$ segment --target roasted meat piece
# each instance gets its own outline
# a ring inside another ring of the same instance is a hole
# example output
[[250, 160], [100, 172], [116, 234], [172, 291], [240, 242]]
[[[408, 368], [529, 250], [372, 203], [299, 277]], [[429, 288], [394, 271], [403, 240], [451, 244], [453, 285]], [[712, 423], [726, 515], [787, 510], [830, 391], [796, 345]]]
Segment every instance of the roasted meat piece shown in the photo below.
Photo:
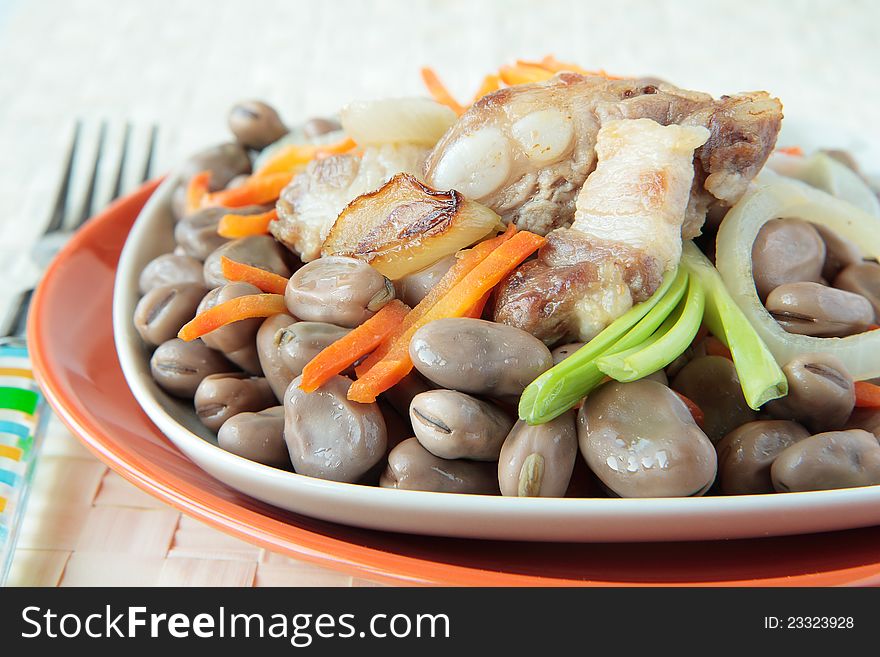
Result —
[[419, 174], [428, 149], [418, 145], [398, 144], [365, 148], [363, 157], [351, 154], [338, 155], [311, 161], [304, 172], [297, 175], [283, 191], [277, 203], [278, 220], [270, 224], [270, 231], [275, 237], [307, 262], [320, 256], [321, 246], [341, 211], [356, 197], [379, 188], [394, 175], [401, 172]]
[[546, 82], [509, 87], [487, 95], [470, 108], [436, 145], [425, 163], [426, 183], [437, 189], [454, 189], [496, 211], [507, 222], [543, 235], [556, 228], [569, 226], [574, 217], [576, 196], [596, 164], [595, 144], [600, 127], [610, 120], [648, 118], [663, 125], [676, 124], [707, 127], [710, 139], [695, 152], [693, 189], [683, 228], [685, 238], [698, 235], [708, 207], [713, 204], [730, 205], [738, 199], [773, 149], [782, 119], [781, 103], [762, 91], [713, 99], [710, 95], [686, 90], [652, 80], [615, 80], [562, 72]]
[[589, 340], [638, 301], [648, 298], [658, 287], [664, 273], [677, 267], [681, 254], [681, 228], [690, 197], [694, 171], [692, 164], [693, 152], [709, 138], [709, 130], [698, 126], [661, 125], [648, 119], [606, 121], [597, 136], [598, 166], [587, 180], [577, 198], [574, 221], [570, 229], [557, 229], [548, 233], [548, 242], [535, 260], [526, 262], [500, 286], [495, 305], [495, 320], [524, 329], [551, 345], [563, 339]]

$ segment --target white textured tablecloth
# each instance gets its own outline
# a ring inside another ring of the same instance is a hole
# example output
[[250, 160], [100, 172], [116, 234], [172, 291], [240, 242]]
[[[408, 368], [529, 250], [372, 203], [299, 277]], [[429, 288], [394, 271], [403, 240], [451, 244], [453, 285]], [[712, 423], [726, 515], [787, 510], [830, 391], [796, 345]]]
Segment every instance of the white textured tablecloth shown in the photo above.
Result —
[[[653, 74], [689, 88], [719, 93], [766, 88], [784, 101], [787, 124], [798, 122], [800, 138], [846, 147], [875, 160], [880, 139], [877, 128], [880, 3], [872, 0], [543, 0], [268, 1], [245, 0], [0, 0], [0, 312], [17, 291], [33, 284], [37, 275], [27, 252], [47, 221], [74, 119], [86, 119], [85, 144], [102, 118], [111, 121], [111, 136], [119, 134], [126, 119], [141, 129], [155, 122], [160, 128], [155, 170], [165, 170], [193, 150], [227, 138], [225, 110], [237, 99], [256, 96], [272, 103], [292, 122], [311, 115], [332, 113], [350, 99], [423, 93], [418, 68], [431, 64], [457, 96], [469, 99], [485, 73], [517, 58], [536, 58], [552, 52], [560, 59], [621, 74]], [[37, 518], [17, 570], [18, 582], [89, 582], [88, 556], [76, 556], [77, 542], [41, 543]], [[67, 471], [60, 464], [40, 471], [42, 489], [55, 491]], [[96, 476], [98, 466], [77, 465], [96, 484], [91, 498], [121, 483]], [[305, 579], [289, 578], [287, 583], [350, 583], [330, 573], [324, 581], [311, 569]], [[253, 572], [246, 568], [242, 583], [254, 582]], [[124, 572], [125, 554], [115, 557]], [[88, 454], [74, 456], [88, 464]]]

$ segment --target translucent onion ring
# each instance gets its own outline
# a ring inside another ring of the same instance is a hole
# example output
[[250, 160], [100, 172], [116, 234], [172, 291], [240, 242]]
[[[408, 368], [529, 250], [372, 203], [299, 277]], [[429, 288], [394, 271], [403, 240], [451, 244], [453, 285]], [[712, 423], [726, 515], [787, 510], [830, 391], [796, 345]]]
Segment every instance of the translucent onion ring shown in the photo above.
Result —
[[856, 381], [880, 376], [880, 331], [873, 331], [843, 338], [821, 338], [787, 333], [766, 310], [756, 292], [752, 271], [751, 248], [762, 226], [775, 218], [794, 217], [826, 226], [861, 247], [864, 256], [880, 259], [880, 220], [852, 205], [798, 181], [785, 178], [764, 170], [742, 198], [727, 214], [719, 230], [717, 238], [716, 266], [729, 292], [781, 366], [798, 355], [806, 353], [828, 353], [840, 358]]

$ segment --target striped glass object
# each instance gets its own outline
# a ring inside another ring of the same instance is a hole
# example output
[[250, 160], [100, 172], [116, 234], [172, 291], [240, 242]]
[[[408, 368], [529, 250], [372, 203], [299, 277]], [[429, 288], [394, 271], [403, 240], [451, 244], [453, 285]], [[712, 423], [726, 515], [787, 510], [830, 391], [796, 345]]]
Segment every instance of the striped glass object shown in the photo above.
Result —
[[42, 437], [47, 416], [45, 402], [34, 379], [25, 342], [17, 338], [0, 338], [0, 586], [5, 583], [11, 563], [15, 544], [34, 470], [35, 457]]

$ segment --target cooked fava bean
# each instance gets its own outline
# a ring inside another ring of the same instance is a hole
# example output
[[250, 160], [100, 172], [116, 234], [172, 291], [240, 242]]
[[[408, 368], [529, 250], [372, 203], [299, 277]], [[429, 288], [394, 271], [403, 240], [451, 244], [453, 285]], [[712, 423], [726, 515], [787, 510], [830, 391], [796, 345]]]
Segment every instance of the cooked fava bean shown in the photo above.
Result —
[[814, 224], [826, 247], [826, 254], [821, 277], [828, 281], [833, 281], [838, 274], [848, 266], [862, 262], [861, 252], [856, 244], [825, 226]]
[[396, 296], [393, 284], [379, 272], [364, 262], [354, 258], [336, 256], [319, 258], [306, 264], [291, 277], [286, 289], [285, 298], [289, 311], [301, 320], [317, 322], [326, 322], [340, 326], [352, 328], [364, 322]]
[[220, 447], [243, 458], [277, 468], [288, 470], [292, 469], [289, 455], [284, 437], [284, 410], [282, 406], [275, 406], [258, 412], [243, 412], [231, 417], [223, 423], [218, 432], [218, 443]]
[[421, 270], [408, 275], [396, 281], [395, 286], [398, 292], [398, 298], [411, 307], [416, 306], [448, 271], [456, 261], [456, 256], [452, 254]]
[[880, 264], [872, 262], [861, 262], [847, 267], [834, 279], [834, 287], [843, 290], [858, 294], [867, 299], [873, 307], [875, 319], [880, 318]]
[[423, 447], [416, 438], [412, 437], [402, 442], [388, 454], [388, 465], [380, 480], [380, 487], [424, 491], [472, 494], [498, 494], [497, 470], [494, 463], [470, 461], [461, 459], [453, 460], [443, 459], [434, 455]]
[[860, 295], [815, 283], [802, 282], [783, 285], [773, 290], [767, 297], [765, 305], [768, 311], [787, 332], [818, 337], [844, 337], [865, 331], [874, 320], [874, 311], [869, 301]]
[[[219, 235], [217, 231], [221, 220], [223, 216], [232, 212], [229, 208], [209, 207], [184, 217], [176, 224], [174, 233], [177, 244], [183, 249], [186, 254], [203, 261], [214, 251], [227, 243], [229, 239]], [[248, 206], [234, 209], [234, 214], [247, 215], [259, 213], [265, 211], [264, 206]]]
[[261, 268], [284, 277], [289, 277], [291, 273], [291, 261], [292, 255], [272, 237], [267, 235], [257, 235], [243, 238], [227, 242], [210, 254], [206, 259], [204, 265], [204, 279], [209, 287], [217, 287], [228, 282], [222, 274], [221, 265], [221, 257], [226, 256], [233, 261]]
[[[258, 375], [262, 374], [256, 347], [256, 335], [263, 320], [258, 318], [240, 320], [215, 330], [201, 337], [206, 345], [224, 353], [227, 358], [238, 365], [248, 373]], [[215, 306], [235, 298], [248, 295], [259, 294], [260, 290], [251, 284], [238, 282], [226, 284], [207, 293], [199, 305], [197, 313], [201, 313]]]
[[199, 339], [187, 343], [177, 337], [163, 343], [155, 350], [150, 361], [152, 375], [157, 384], [170, 394], [182, 398], [192, 398], [202, 380], [207, 376], [212, 374], [235, 371], [236, 367], [219, 352], [208, 347]]
[[437, 389], [435, 385], [430, 383], [423, 378], [417, 371], [413, 370], [398, 383], [383, 394], [383, 397], [394, 407], [397, 412], [406, 417], [408, 417], [412, 400], [419, 394], [430, 390]]
[[702, 410], [705, 419], [703, 429], [711, 441], [717, 442], [733, 429], [756, 418], [756, 413], [746, 403], [734, 364], [729, 359], [719, 356], [703, 356], [694, 359], [684, 366], [674, 378], [671, 387], [692, 401]]
[[642, 378], [648, 380], [656, 381], [664, 385], [669, 385], [669, 381], [665, 371], [661, 369], [657, 371]]
[[297, 372], [293, 371], [283, 362], [280, 349], [281, 331], [297, 321], [292, 316], [285, 314], [278, 314], [265, 319], [262, 323], [256, 335], [256, 349], [261, 368], [279, 403], [283, 402], [285, 391], [292, 380], [301, 373], [301, 369]]
[[771, 474], [774, 487], [778, 492], [789, 492], [836, 489], [880, 484], [880, 444], [874, 435], [866, 431], [854, 429], [845, 431], [834, 431], [813, 435], [789, 447], [778, 456], [772, 465]]
[[322, 135], [341, 130], [342, 128], [341, 124], [334, 119], [322, 117], [315, 117], [308, 120], [302, 127], [304, 135], [309, 139], [313, 139]]
[[198, 259], [186, 255], [176, 254], [165, 254], [159, 256], [148, 263], [142, 271], [139, 280], [139, 288], [142, 295], [157, 287], [181, 283], [197, 283], [204, 286], [203, 265]]
[[287, 134], [288, 130], [281, 120], [276, 110], [264, 102], [255, 100], [250, 100], [237, 103], [231, 108], [228, 118], [229, 127], [239, 144], [247, 148], [259, 150], [264, 148]]
[[199, 283], [179, 283], [154, 288], [141, 298], [135, 309], [134, 318], [135, 327], [143, 340], [149, 345], [158, 345], [175, 337], [182, 326], [193, 318], [199, 305], [206, 292], [204, 286]]
[[501, 493], [506, 496], [563, 497], [568, 489], [578, 452], [578, 443], [576, 427], [576, 417], [574, 411], [570, 411], [544, 424], [531, 426], [520, 420], [514, 426], [504, 441], [498, 464], [498, 477]]
[[699, 428], [683, 401], [669, 388], [654, 381], [639, 380], [631, 383], [608, 382], [588, 396], [578, 414], [578, 435], [580, 450], [591, 469], [608, 489], [622, 497], [667, 497], [703, 495], [715, 480], [717, 464], [716, 452], [710, 440]]
[[296, 322], [281, 330], [276, 336], [281, 362], [288, 371], [295, 377], [300, 375], [304, 367], [319, 353], [328, 346], [347, 334], [350, 330], [334, 325], [321, 322]]
[[251, 172], [251, 162], [246, 150], [238, 143], [226, 143], [208, 148], [195, 154], [185, 161], [179, 170], [179, 185], [172, 195], [172, 212], [176, 219], [180, 219], [185, 215], [186, 205], [186, 191], [190, 178], [196, 174], [206, 170], [211, 172], [209, 187], [210, 191], [216, 191], [225, 188], [230, 181], [237, 176]]
[[435, 455], [447, 459], [462, 458], [483, 461], [497, 461], [503, 443], [513, 424], [513, 420], [497, 406], [462, 393], [450, 390], [432, 390], [418, 395], [412, 400], [409, 415], [415, 436], [426, 449]]
[[274, 405], [277, 401], [266, 379], [262, 377], [252, 377], [242, 373], [211, 374], [201, 381], [194, 395], [194, 404], [196, 413], [204, 425], [213, 431], [217, 431], [229, 419], [240, 413], [261, 411]]
[[285, 438], [294, 468], [297, 473], [333, 481], [356, 482], [385, 455], [387, 432], [383, 416], [377, 404], [363, 404], [347, 400], [347, 393], [352, 381], [337, 374], [314, 393], [306, 393], [300, 389], [301, 377], [293, 379], [284, 397], [285, 419]]
[[561, 362], [573, 354], [586, 344], [582, 342], [575, 342], [562, 345], [557, 347], [550, 352], [553, 360], [553, 364], [555, 365]]
[[452, 318], [432, 321], [415, 332], [410, 344], [410, 355], [417, 370], [428, 379], [442, 387], [469, 393], [505, 397], [519, 396], [526, 386], [553, 365], [551, 353], [542, 342], [528, 333], [517, 328], [484, 320], [465, 318]]
[[844, 428], [849, 429], [862, 429], [871, 433], [880, 439], [880, 409], [876, 408], [855, 408], [846, 423]]
[[758, 293], [761, 299], [765, 299], [772, 290], [784, 284], [804, 281], [819, 282], [825, 258], [825, 244], [813, 225], [800, 219], [774, 219], [763, 226], [755, 240], [752, 250], [752, 261], [753, 275]]
[[810, 435], [805, 428], [794, 422], [782, 420], [759, 420], [742, 425], [725, 436], [717, 445], [718, 459], [718, 474], [721, 492], [728, 495], [747, 494], [761, 494], [774, 492], [770, 471], [773, 462], [782, 451]]
[[789, 386], [788, 394], [784, 397], [767, 403], [764, 408], [773, 418], [797, 421], [813, 433], [839, 429], [844, 426], [854, 407], [855, 400], [854, 383], [852, 378], [841, 361], [836, 357], [825, 354], [804, 354], [792, 360], [783, 367]]

